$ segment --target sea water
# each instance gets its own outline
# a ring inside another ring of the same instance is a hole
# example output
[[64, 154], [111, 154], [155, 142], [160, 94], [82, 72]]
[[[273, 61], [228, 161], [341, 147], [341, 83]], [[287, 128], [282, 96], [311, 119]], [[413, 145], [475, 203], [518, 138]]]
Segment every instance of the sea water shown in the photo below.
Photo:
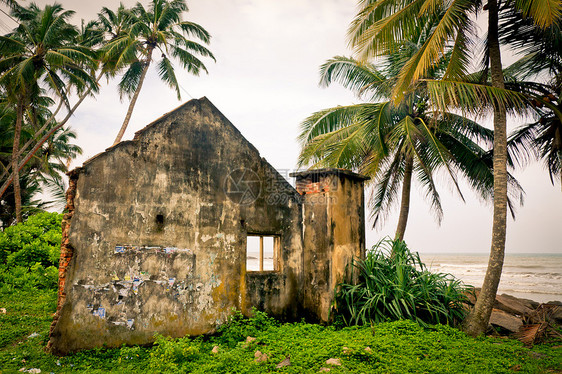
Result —
[[[506, 254], [502, 274], [497, 294], [507, 293], [516, 297], [529, 299], [539, 302], [562, 301], [562, 254]], [[466, 284], [481, 288], [486, 271], [489, 254], [431, 254], [421, 253], [420, 258], [432, 272], [451, 274]], [[253, 248], [247, 253], [247, 271], [253, 271], [259, 270], [259, 251]], [[273, 254], [266, 252], [264, 258], [264, 269], [273, 269]]]
[[[539, 302], [562, 301], [562, 253], [560, 254], [506, 254], [501, 278], [497, 294], [507, 293], [516, 297], [530, 299]], [[421, 259], [432, 272], [447, 273], [454, 275], [465, 283], [477, 287], [481, 287], [486, 272], [489, 254], [420, 254]]]

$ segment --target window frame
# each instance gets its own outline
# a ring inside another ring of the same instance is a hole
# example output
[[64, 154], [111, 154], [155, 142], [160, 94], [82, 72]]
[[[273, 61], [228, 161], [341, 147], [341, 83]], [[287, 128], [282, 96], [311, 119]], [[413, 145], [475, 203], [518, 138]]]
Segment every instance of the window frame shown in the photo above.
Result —
[[[245, 260], [246, 272], [254, 273], [265, 272], [281, 272], [280, 260], [280, 247], [281, 239], [280, 235], [276, 234], [264, 233], [246, 233], [245, 250]], [[260, 237], [259, 243], [258, 262], [259, 266], [258, 270], [248, 270], [248, 237]], [[264, 270], [264, 238], [273, 238], [273, 269], [269, 270]]]

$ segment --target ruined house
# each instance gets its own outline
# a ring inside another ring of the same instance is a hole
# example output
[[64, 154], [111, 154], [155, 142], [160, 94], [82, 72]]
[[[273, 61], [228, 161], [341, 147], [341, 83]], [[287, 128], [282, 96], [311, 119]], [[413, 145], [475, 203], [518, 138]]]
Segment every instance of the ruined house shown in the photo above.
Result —
[[[63, 230], [59, 276], [59, 301], [50, 336], [49, 349], [58, 354], [96, 347], [151, 343], [155, 333], [176, 337], [209, 333], [226, 320], [235, 308], [247, 314], [255, 307], [277, 317], [290, 320], [306, 318], [322, 322], [328, 321], [334, 288], [344, 277], [346, 265], [353, 256], [364, 256], [365, 241], [363, 176], [345, 170], [325, 169], [294, 173], [296, 188], [292, 187], [206, 98], [188, 102], [137, 132], [133, 140], [121, 142], [89, 160], [71, 172]], [[251, 242], [258, 245], [250, 257], [249, 246]]]

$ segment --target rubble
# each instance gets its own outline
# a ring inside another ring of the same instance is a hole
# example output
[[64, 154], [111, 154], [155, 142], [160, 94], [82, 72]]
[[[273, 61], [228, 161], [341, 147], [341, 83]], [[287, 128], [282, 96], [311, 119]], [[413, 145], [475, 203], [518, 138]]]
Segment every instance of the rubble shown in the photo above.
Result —
[[[493, 334], [510, 335], [520, 340], [526, 344], [533, 344], [544, 338], [547, 334], [556, 335], [561, 335], [554, 329], [554, 325], [562, 325], [562, 302], [558, 302], [554, 301], [546, 303], [539, 303], [532, 300], [518, 298], [507, 294], [496, 295], [496, 298], [490, 319], [490, 324], [489, 329]], [[469, 310], [474, 305], [480, 292], [480, 288], [475, 288], [473, 293], [467, 294], [469, 302], [466, 306]]]

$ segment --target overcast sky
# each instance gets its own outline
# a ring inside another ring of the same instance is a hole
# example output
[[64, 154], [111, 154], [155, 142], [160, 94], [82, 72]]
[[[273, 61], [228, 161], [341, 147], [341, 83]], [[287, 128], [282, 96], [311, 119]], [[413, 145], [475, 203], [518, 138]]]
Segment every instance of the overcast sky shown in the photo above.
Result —
[[[192, 98], [207, 97], [227, 117], [273, 166], [280, 170], [294, 170], [299, 149], [296, 139], [301, 121], [315, 111], [334, 106], [361, 102], [336, 84], [328, 88], [318, 88], [319, 66], [326, 60], [337, 55], [350, 55], [345, 36], [347, 28], [356, 11], [356, 0], [193, 0], [188, 2], [190, 10], [185, 19], [199, 23], [212, 34], [210, 47], [218, 62], [206, 61], [209, 73], [198, 78], [176, 69], [182, 90], [182, 101], [178, 102], [174, 92], [157, 78], [154, 66], [150, 71], [140, 96], [124, 139], [131, 139], [134, 133], [158, 117]], [[463, 190], [467, 203], [462, 203], [446, 178], [438, 178], [445, 216], [441, 226], [437, 225], [421, 191], [413, 191], [408, 226], [405, 237], [411, 249], [424, 253], [439, 252], [490, 252], [492, 207], [483, 203], [465, 186]], [[516, 220], [508, 219], [507, 253], [536, 252], [562, 253], [560, 234], [562, 227], [562, 195], [559, 185], [553, 187], [542, 164], [535, 163], [516, 174], [526, 192], [525, 206], [518, 209]], [[83, 149], [85, 154], [74, 162], [72, 166], [79, 166], [85, 160], [110, 146], [124, 118], [128, 102], [120, 102], [114, 82], [105, 84], [95, 99], [89, 99], [83, 103], [69, 124], [78, 134], [77, 142]], [[65, 8], [77, 11], [76, 23], [80, 18], [93, 19], [104, 5], [116, 10], [119, 2], [114, 0], [59, 0]], [[371, 246], [381, 237], [394, 234], [397, 218], [396, 212], [376, 231], [368, 228], [366, 245]], [[0, 15], [0, 26], [5, 34], [5, 25], [13, 25], [4, 15]], [[43, 5], [51, 2], [41, 0], [35, 3]], [[132, 5], [136, 1], [124, 1], [125, 5]], [[510, 129], [516, 126], [512, 119]]]

